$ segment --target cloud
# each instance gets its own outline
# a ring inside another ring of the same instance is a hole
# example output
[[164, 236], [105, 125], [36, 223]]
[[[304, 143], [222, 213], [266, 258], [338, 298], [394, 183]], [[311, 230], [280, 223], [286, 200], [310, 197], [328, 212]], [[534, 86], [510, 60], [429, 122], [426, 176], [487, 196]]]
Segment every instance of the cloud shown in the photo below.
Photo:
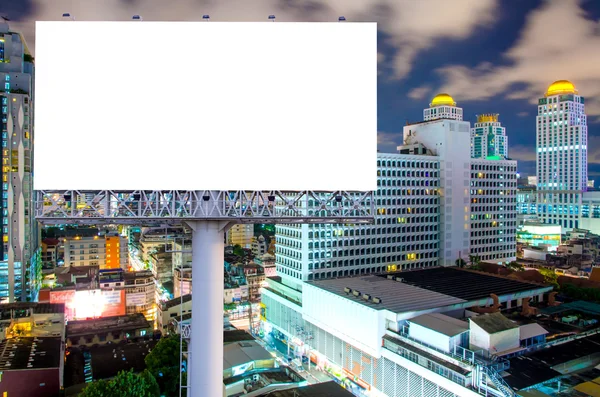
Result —
[[588, 135], [588, 145], [587, 143], [588, 151], [588, 164], [600, 164], [600, 136]]
[[522, 117], [527, 117], [529, 114], [529, 112], [523, 111], [518, 113], [517, 112], [517, 116]]
[[413, 89], [408, 93], [408, 97], [412, 99], [418, 100], [422, 100], [423, 99], [431, 92], [432, 88], [429, 86], [421, 86], [423, 87], [418, 87]]
[[144, 20], [186, 21], [201, 20], [203, 14], [209, 14], [214, 21], [266, 21], [268, 15], [275, 14], [278, 21], [335, 21], [342, 14], [350, 21], [375, 21], [385, 37], [385, 43], [397, 50], [390, 59], [378, 57], [381, 62], [385, 62], [393, 71], [392, 77], [397, 79], [404, 78], [410, 71], [416, 56], [420, 51], [430, 48], [440, 39], [463, 39], [469, 37], [478, 27], [489, 27], [497, 14], [498, 0], [475, 1], [469, 0], [430, 0], [426, 1], [404, 0], [191, 0], [179, 0], [174, 3], [163, 0], [103, 0], [75, 2], [71, 0], [17, 0], [29, 3], [27, 18], [22, 16], [22, 12], [16, 12], [10, 27], [23, 33], [33, 50], [35, 20], [60, 20], [63, 12], [69, 12], [78, 20], [129, 20], [133, 14], [143, 15]]
[[[472, 68], [457, 65], [444, 67], [437, 70], [445, 82], [441, 90], [460, 95], [463, 101], [488, 99], [502, 95], [509, 99], [527, 99], [534, 105], [553, 81], [563, 79], [571, 80], [579, 89], [581, 95], [586, 96], [586, 112], [600, 122], [600, 79], [597, 66], [600, 62], [600, 23], [589, 18], [581, 7], [581, 0], [546, 0], [540, 8], [530, 13], [520, 36], [515, 45], [503, 54], [505, 65], [493, 67], [488, 63]], [[550, 32], [560, 26], [556, 34]]]
[[509, 148], [509, 157], [514, 160], [521, 162], [527, 162], [536, 161], [536, 155], [535, 148], [531, 146], [525, 145], [510, 145]]
[[403, 136], [402, 132], [391, 133], [387, 132], [383, 132], [379, 131], [377, 136], [378, 140], [378, 144], [377, 146], [379, 151], [383, 153], [397, 153], [397, 147], [402, 144]]

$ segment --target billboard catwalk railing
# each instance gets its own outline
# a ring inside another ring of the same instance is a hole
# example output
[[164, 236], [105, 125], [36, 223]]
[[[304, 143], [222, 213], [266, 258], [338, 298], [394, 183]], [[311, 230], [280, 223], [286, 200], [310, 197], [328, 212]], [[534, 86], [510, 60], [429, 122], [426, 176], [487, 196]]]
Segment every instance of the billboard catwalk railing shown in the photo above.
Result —
[[149, 191], [145, 190], [125, 191], [102, 190], [98, 191], [65, 190], [45, 191], [35, 191], [35, 215], [38, 220], [47, 224], [54, 223], [61, 223], [69, 219], [75, 219], [80, 223], [167, 223], [176, 223], [187, 220], [225, 220], [246, 223], [372, 223], [374, 211], [373, 193], [341, 191], [326, 192], [308, 191], [215, 191], [199, 190], [195, 191], [165, 190]]

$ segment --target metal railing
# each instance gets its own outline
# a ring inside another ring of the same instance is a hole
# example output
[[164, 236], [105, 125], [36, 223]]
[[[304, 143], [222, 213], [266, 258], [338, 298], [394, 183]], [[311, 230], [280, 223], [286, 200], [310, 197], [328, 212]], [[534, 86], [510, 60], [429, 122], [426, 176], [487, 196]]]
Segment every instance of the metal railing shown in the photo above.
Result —
[[[408, 330], [408, 326], [402, 326], [400, 333], [388, 329], [388, 331], [402, 338], [404, 338], [428, 348], [457, 360], [468, 365], [475, 365], [479, 362], [483, 362], [484, 358], [482, 353], [478, 353], [462, 347], [455, 344], [449, 352], [410, 336]], [[480, 361], [477, 360], [479, 356]]]
[[[497, 388], [504, 397], [514, 397], [517, 395], [514, 391], [506, 382], [500, 375], [500, 374], [493, 369], [489, 366], [485, 367], [485, 366], [480, 368], [484, 369], [483, 370], [483, 374], [488, 376], [492, 381]], [[490, 390], [485, 385], [486, 391]], [[480, 394], [488, 395], [486, 394], [480, 392]]]
[[[35, 203], [35, 217], [44, 224], [63, 223], [67, 220], [92, 223], [107, 222], [142, 221], [223, 220], [235, 220], [239, 222], [264, 223], [372, 223], [374, 218], [374, 207], [373, 192], [333, 191], [329, 192], [307, 191], [182, 191], [178, 190], [160, 191], [148, 191], [144, 190], [124, 191], [103, 190], [97, 191], [65, 190], [46, 191], [34, 191]], [[309, 207], [310, 202], [316, 203], [316, 206]]]
[[[388, 331], [396, 336], [401, 340], [404, 338], [430, 349], [457, 360], [465, 364], [476, 366], [484, 374], [490, 378], [496, 387], [504, 396], [511, 397], [515, 396], [513, 389], [507, 384], [499, 373], [510, 368], [510, 361], [497, 357], [493, 355], [487, 354], [482, 350], [477, 352], [455, 345], [450, 352], [444, 350], [417, 339], [413, 337], [409, 336], [408, 330], [409, 326], [403, 325], [399, 333], [388, 329]], [[483, 387], [487, 390], [482, 391], [479, 387], [475, 388], [480, 394], [487, 395], [489, 391], [488, 386]]]

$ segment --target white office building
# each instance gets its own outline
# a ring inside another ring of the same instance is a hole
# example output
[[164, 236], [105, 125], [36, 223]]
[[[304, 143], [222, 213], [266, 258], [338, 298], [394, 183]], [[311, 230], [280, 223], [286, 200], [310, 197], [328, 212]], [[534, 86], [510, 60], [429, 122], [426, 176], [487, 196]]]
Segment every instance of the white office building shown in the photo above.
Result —
[[499, 114], [484, 114], [477, 116], [477, 121], [471, 129], [471, 157], [481, 159], [490, 159], [503, 160], [508, 158], [508, 140], [506, 134], [506, 130], [498, 120]]
[[37, 299], [37, 294], [41, 281], [41, 269], [40, 252], [38, 248], [38, 229], [34, 218], [33, 203], [32, 165], [33, 157], [33, 60], [21, 35], [10, 30], [6, 21], [0, 21], [0, 125], [2, 133], [2, 243], [0, 247], [0, 303]]
[[517, 162], [509, 160], [493, 160], [471, 159], [471, 192], [470, 253], [483, 261], [502, 262], [509, 262], [516, 259], [517, 202], [517, 183], [516, 174]]
[[580, 227], [580, 217], [582, 213], [582, 196], [587, 190], [588, 173], [587, 166], [587, 124], [584, 101], [572, 83], [565, 80], [559, 80], [550, 85], [544, 97], [539, 100], [537, 122], [537, 193], [538, 215], [542, 222], [561, 225], [564, 231]]
[[[400, 153], [378, 153], [378, 189], [375, 195], [375, 223], [371, 225], [351, 225], [289, 224], [276, 226], [276, 273], [291, 287], [300, 290], [304, 281], [436, 266], [455, 266], [458, 259], [468, 260], [470, 254], [478, 256], [481, 260], [503, 262], [514, 260], [516, 253], [516, 161], [500, 160], [470, 159], [470, 123], [462, 120], [462, 108], [459, 112], [443, 111], [452, 116], [404, 126], [404, 145], [398, 148]], [[446, 102], [457, 104], [447, 94], [443, 94]], [[439, 103], [440, 94], [431, 103]]]

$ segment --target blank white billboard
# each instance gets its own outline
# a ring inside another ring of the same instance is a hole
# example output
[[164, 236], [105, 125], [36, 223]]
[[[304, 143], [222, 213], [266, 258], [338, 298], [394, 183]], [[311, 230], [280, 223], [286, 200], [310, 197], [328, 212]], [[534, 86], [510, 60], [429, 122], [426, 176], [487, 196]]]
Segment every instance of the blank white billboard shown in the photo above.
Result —
[[367, 191], [376, 190], [377, 116], [377, 36], [375, 23], [309, 23], [129, 22], [66, 22], [36, 22], [35, 128], [34, 189], [39, 190], [77, 189], [82, 190], [345, 190]]

